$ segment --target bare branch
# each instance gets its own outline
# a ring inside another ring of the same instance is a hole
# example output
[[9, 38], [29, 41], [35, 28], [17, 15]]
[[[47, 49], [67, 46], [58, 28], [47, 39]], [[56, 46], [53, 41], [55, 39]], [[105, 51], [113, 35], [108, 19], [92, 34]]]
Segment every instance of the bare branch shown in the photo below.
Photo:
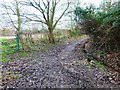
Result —
[[47, 12], [47, 23], [50, 24], [49, 21], [50, 21], [49, 18], [50, 17], [49, 14], [50, 6], [50, 2], [47, 1], [47, 7], [48, 5]]
[[11, 17], [8, 10], [7, 6], [3, 0], [4, 9], [5, 8], [7, 12], [7, 14], [11, 22], [15, 29], [19, 29], [15, 26], [14, 22]]
[[[46, 9], [47, 7], [47, 6], [43, 0], [41, 0], [42, 2], [45, 7]], [[39, 2], [39, 4], [40, 4], [40, 3]], [[39, 0], [39, 1], [40, 1], [40, 0]]]
[[[40, 19], [36, 14], [35, 16], [39, 19], [32, 19], [29, 17], [24, 15], [20, 15], [28, 19], [27, 23], [28, 22], [33, 21], [40, 22], [45, 24], [47, 23], [42, 20], [40, 20]], [[29, 15], [30, 15], [30, 14], [29, 13]], [[31, 15], [32, 15], [32, 14], [31, 13]]]
[[58, 3], [60, 3], [60, 0], [28, 0], [28, 2], [24, 2], [24, 5], [31, 6], [37, 10], [39, 11], [42, 16], [42, 17], [37, 16], [39, 15], [32, 15], [35, 17], [30, 18], [32, 17], [26, 16], [25, 17], [30, 21], [34, 21], [41, 22], [47, 25], [48, 27], [49, 29], [49, 27], [53, 30], [56, 26], [57, 24], [63, 16], [69, 7], [69, 3], [70, 5], [69, 1], [65, 9], [62, 13], [58, 18], [56, 21], [57, 22], [54, 22], [54, 18], [56, 13], [55, 14]]
[[[34, 0], [33, 0], [34, 2], [33, 2], [29, 0], [28, 4], [29, 2], [29, 6], [30, 5], [34, 7], [36, 9], [40, 11], [45, 21], [47, 22], [47, 19], [45, 15], [45, 10], [39, 5], [41, 4], [39, 4]], [[40, 3], [40, 2], [39, 1], [39, 3]], [[35, 3], [35, 6], [34, 4]]]
[[69, 7], [70, 4], [69, 1], [66, 8], [61, 15], [57, 20], [53, 26], [53, 30], [54, 29], [59, 21], [65, 13]]

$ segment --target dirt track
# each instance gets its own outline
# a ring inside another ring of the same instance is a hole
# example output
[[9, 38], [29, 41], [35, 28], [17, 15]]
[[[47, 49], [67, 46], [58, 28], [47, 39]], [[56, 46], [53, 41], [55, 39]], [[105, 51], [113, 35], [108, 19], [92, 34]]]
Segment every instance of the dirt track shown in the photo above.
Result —
[[[69, 87], [76, 88], [112, 88], [114, 87], [119, 88], [119, 86], [115, 85], [104, 79], [104, 76], [108, 73], [104, 71], [101, 71], [97, 68], [89, 69], [85, 66], [87, 62], [86, 63], [84, 58], [80, 60], [79, 60], [75, 54], [74, 47], [75, 49], [76, 44], [80, 43], [85, 40], [87, 40], [87, 38], [82, 38], [84, 39], [72, 41], [70, 42], [66, 42], [65, 44], [55, 48], [51, 49], [48, 51], [41, 51], [34, 53], [32, 58], [28, 60], [18, 60], [16, 65], [11, 65], [10, 63], [4, 64], [3, 65], [3, 72], [10, 71], [12, 71], [16, 73], [19, 77], [19, 78], [11, 83], [8, 82], [4, 83], [3, 87], [12, 87], [10, 88], [17, 87], [25, 87], [29, 88], [34, 87], [34, 88], [38, 87], [45, 88], [51, 87], [52, 88], [71, 88]], [[85, 55], [83, 54], [81, 53], [81, 55]], [[8, 81], [10, 80], [5, 80]]]

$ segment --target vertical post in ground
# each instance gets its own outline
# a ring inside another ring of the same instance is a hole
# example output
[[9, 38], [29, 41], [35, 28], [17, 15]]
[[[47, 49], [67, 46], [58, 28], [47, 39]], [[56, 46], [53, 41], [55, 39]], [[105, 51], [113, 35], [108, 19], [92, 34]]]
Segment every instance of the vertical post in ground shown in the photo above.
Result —
[[16, 36], [16, 50], [19, 51], [20, 49], [19, 39], [19, 35], [17, 33]]

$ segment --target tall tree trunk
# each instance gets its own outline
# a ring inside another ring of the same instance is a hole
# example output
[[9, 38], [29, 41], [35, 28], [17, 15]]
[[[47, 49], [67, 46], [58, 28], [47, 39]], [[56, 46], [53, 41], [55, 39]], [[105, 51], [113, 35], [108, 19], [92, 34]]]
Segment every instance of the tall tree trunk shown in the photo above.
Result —
[[21, 24], [20, 11], [18, 4], [18, 0], [14, 1], [16, 2], [16, 9], [17, 19], [17, 23], [18, 25], [16, 29], [17, 29], [17, 40], [16, 38], [17, 44], [16, 42], [17, 46], [17, 50], [19, 51], [20, 49], [20, 34], [21, 26], [20, 28]]
[[55, 44], [55, 40], [53, 32], [54, 31], [50, 28], [48, 28], [49, 32], [48, 35], [49, 43]]

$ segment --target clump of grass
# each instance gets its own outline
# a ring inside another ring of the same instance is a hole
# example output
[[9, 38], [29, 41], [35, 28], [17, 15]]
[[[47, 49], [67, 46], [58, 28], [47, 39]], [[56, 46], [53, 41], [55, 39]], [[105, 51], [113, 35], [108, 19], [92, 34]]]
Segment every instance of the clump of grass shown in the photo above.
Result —
[[20, 52], [17, 53], [19, 57], [25, 57], [30, 54], [30, 52], [24, 51]]
[[8, 58], [2, 58], [1, 57], [0, 62], [7, 62], [8, 60]]
[[73, 29], [75, 30], [71, 30], [69, 34], [70, 34], [70, 37], [74, 37], [76, 38], [80, 36], [81, 36], [80, 31], [77, 29]]
[[86, 66], [88, 69], [92, 69], [93, 67], [96, 68], [100, 69], [101, 70], [105, 70], [106, 68], [106, 67], [103, 63], [96, 60], [93, 60], [92, 63], [87, 64]]
[[105, 70], [106, 67], [105, 66], [102, 62], [96, 61], [94, 61], [94, 63], [99, 69], [104, 70]]

